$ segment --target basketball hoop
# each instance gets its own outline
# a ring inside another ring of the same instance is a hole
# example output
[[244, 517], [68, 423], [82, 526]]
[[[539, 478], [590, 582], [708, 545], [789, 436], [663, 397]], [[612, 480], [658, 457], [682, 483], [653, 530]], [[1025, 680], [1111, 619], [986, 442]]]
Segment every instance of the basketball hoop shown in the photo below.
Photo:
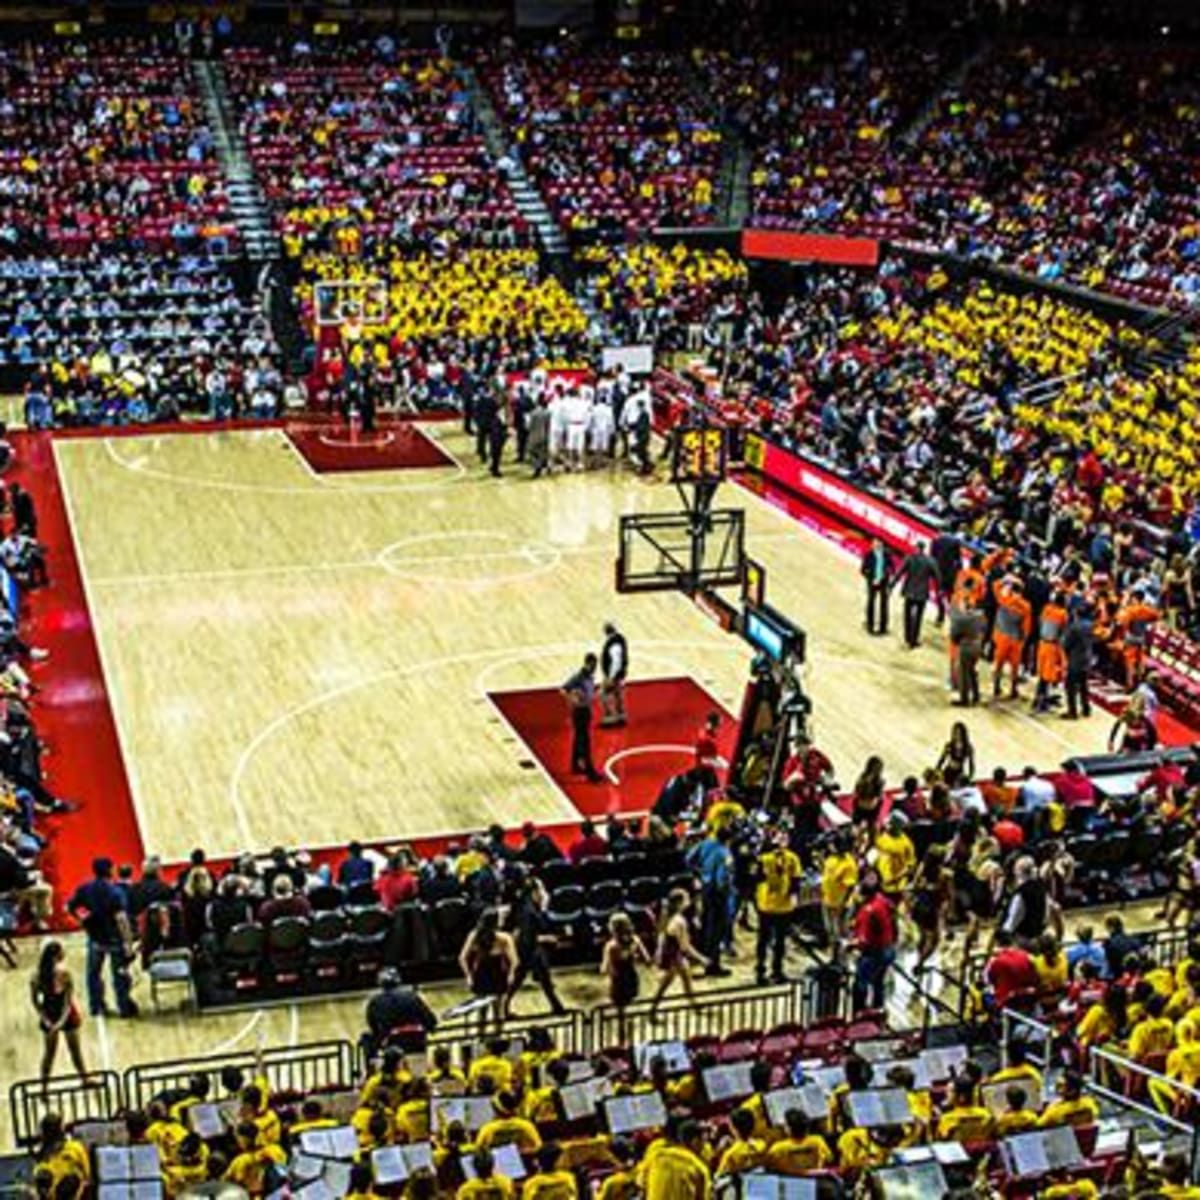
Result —
[[362, 328], [384, 325], [388, 318], [389, 298], [386, 281], [378, 278], [361, 280], [338, 279], [318, 281], [314, 287], [315, 320], [318, 327], [341, 329], [352, 322], [357, 322], [360, 337]]

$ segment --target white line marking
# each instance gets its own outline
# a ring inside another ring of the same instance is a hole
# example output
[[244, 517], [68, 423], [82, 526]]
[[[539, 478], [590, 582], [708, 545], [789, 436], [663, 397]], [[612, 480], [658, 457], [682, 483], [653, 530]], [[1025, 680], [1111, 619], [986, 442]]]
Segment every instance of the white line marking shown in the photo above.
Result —
[[289, 1027], [288, 1044], [289, 1048], [293, 1048], [297, 1046], [299, 1039], [299, 1006], [294, 1003], [289, 1006]]
[[338, 474], [319, 474], [312, 470], [281, 429], [257, 431], [228, 431], [224, 436], [235, 437], [247, 432], [256, 435], [271, 434], [283, 439], [306, 467], [308, 476], [317, 486], [309, 487], [249, 483], [244, 481], [212, 479], [164, 470], [150, 466], [141, 460], [131, 461], [117, 453], [114, 442], [136, 442], [142, 440], [139, 435], [118, 439], [104, 438], [103, 442], [106, 452], [115, 464], [124, 469], [147, 477], [182, 485], [237, 493], [315, 496], [322, 493], [350, 495], [424, 492], [441, 490], [468, 477], [465, 468], [458, 464], [454, 474], [448, 477], [409, 484], [360, 484], [354, 479], [339, 479]]
[[623, 749], [609, 756], [604, 765], [603, 772], [615, 786], [621, 781], [613, 765], [618, 762], [633, 756], [654, 753], [680, 753], [690, 755], [694, 753], [695, 747], [679, 744], [648, 744]]
[[[395, 441], [395, 434], [389, 431], [383, 431], [382, 438], [367, 440], [350, 438], [346, 439], [332, 438], [323, 433], [318, 434], [318, 441], [323, 444], [335, 448], [377, 448], [391, 444]], [[435, 466], [441, 464], [430, 464]]]
[[94, 1019], [100, 1053], [101, 1069], [105, 1071], [112, 1071], [112, 1058], [111, 1047], [107, 1029], [106, 1018], [102, 1015], [98, 1015]]
[[264, 1009], [258, 1009], [246, 1022], [237, 1033], [208, 1050], [208, 1056], [216, 1056], [227, 1052], [235, 1047], [253, 1032], [262, 1020], [264, 1015]]

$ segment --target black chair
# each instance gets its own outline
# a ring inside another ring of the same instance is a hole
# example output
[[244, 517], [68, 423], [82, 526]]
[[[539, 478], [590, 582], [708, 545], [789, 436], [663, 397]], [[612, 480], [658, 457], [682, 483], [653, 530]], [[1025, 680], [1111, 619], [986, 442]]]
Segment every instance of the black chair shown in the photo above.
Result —
[[309, 927], [309, 953], [308, 964], [310, 972], [319, 980], [335, 980], [340, 978], [347, 945], [347, 923], [345, 915], [340, 911], [321, 911], [314, 914]]
[[364, 908], [372, 908], [378, 906], [378, 897], [371, 882], [364, 881], [355, 884], [345, 891], [344, 906], [349, 909]]
[[433, 932], [434, 952], [439, 959], [454, 960], [460, 953], [473, 924], [471, 912], [467, 901], [460, 897], [449, 897], [435, 902], [430, 913]]
[[610, 858], [589, 858], [578, 864], [570, 881], [586, 889], [600, 883], [614, 880], [619, 877], [619, 870], [617, 864]]
[[664, 896], [664, 882], [658, 877], [640, 877], [630, 881], [625, 890], [623, 901], [625, 912], [632, 913], [646, 911], [655, 907]]
[[372, 974], [382, 968], [384, 957], [384, 946], [391, 928], [391, 918], [387, 911], [379, 906], [372, 908], [361, 908], [352, 911], [349, 916], [349, 927], [347, 935], [347, 971], [360, 976]]
[[626, 883], [647, 876], [650, 870], [648, 855], [638, 852], [631, 852], [620, 856], [614, 860], [616, 869], [615, 877]]
[[576, 868], [570, 863], [565, 860], [557, 860], [546, 863], [538, 869], [537, 873], [548, 893], [576, 881]]
[[303, 976], [309, 945], [309, 920], [301, 917], [282, 917], [272, 921], [267, 930], [265, 958], [274, 982], [278, 985], [299, 983]]
[[323, 884], [309, 890], [306, 894], [313, 912], [325, 912], [340, 909], [344, 905], [346, 897], [344, 891], [338, 884]]
[[584, 915], [594, 928], [602, 928], [613, 914], [622, 910], [625, 891], [621, 883], [614, 880], [607, 880], [593, 885], [588, 889], [585, 900]]
[[585, 894], [583, 888], [573, 883], [559, 888], [550, 893], [546, 909], [546, 916], [551, 925], [561, 930], [566, 930], [577, 925], [583, 918], [585, 903]]
[[428, 906], [420, 901], [407, 901], [397, 905], [392, 913], [392, 929], [386, 949], [386, 958], [389, 965], [424, 964], [434, 957], [434, 936]]
[[264, 928], [256, 923], [244, 923], [234, 927], [225, 938], [220, 950], [220, 972], [227, 984], [238, 991], [254, 990], [261, 983], [261, 969], [266, 940]]

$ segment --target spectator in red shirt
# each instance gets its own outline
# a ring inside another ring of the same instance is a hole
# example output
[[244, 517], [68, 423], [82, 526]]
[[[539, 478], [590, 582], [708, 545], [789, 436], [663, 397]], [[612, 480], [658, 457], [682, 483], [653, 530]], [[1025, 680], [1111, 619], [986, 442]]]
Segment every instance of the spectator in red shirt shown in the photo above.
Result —
[[1003, 929], [998, 929], [995, 936], [995, 950], [985, 967], [984, 974], [985, 981], [991, 986], [996, 1009], [1003, 1009], [1013, 995], [1026, 990], [1036, 991], [1038, 986], [1038, 976], [1031, 957], [1026, 951], [1015, 945], [1011, 934]]
[[999, 844], [1002, 851], [1007, 853], [1024, 846], [1025, 836], [1023, 828], [1009, 817], [1005, 816], [996, 822], [992, 830], [992, 835]]
[[884, 1006], [884, 996], [887, 971], [895, 960], [896, 926], [892, 904], [881, 891], [879, 877], [875, 871], [868, 871], [860, 883], [861, 902], [855, 916], [853, 931], [858, 955], [852, 992], [854, 1012], [859, 1012], [869, 1007], [881, 1010]]
[[602, 858], [608, 855], [608, 845], [604, 838], [598, 834], [592, 821], [586, 819], [580, 826], [580, 837], [569, 847], [567, 856], [572, 865], [577, 865], [589, 859]]
[[1061, 804], [1069, 810], [1082, 807], [1094, 807], [1096, 803], [1096, 791], [1093, 783], [1086, 775], [1077, 761], [1072, 760], [1067, 763], [1065, 773], [1055, 781], [1057, 796]]
[[397, 853], [389, 858], [386, 869], [381, 873], [375, 882], [375, 889], [382, 907], [390, 912], [399, 904], [417, 899], [419, 882], [407, 855]]
[[1174, 790], [1186, 788], [1186, 780], [1183, 772], [1179, 766], [1161, 753], [1157, 758], [1153, 767], [1138, 783], [1138, 793], [1144, 793], [1152, 789], [1157, 803], [1162, 804], [1170, 798]]

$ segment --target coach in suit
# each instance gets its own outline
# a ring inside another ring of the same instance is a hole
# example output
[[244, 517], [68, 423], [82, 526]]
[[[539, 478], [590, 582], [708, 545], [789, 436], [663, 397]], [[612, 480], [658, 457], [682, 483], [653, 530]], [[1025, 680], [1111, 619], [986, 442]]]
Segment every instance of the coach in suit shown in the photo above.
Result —
[[883, 635], [887, 633], [890, 577], [890, 564], [887, 552], [881, 540], [876, 536], [861, 560], [860, 571], [867, 589], [866, 612], [866, 628], [871, 635]]
[[907, 647], [916, 648], [920, 643], [921, 626], [931, 587], [937, 581], [937, 564], [928, 553], [926, 542], [919, 542], [915, 550], [904, 559], [893, 580], [893, 585], [899, 582], [904, 603], [904, 639]]

